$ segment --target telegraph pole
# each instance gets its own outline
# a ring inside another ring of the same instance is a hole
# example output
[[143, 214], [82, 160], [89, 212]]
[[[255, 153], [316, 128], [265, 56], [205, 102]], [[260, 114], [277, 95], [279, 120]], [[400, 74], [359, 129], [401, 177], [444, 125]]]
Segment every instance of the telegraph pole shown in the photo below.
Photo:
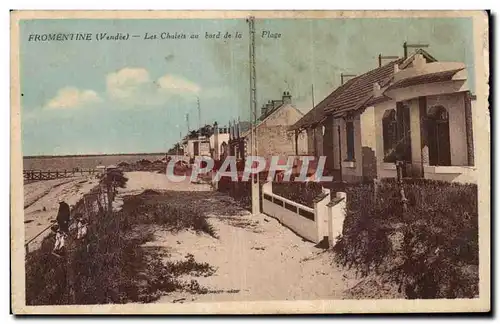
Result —
[[[251, 127], [251, 155], [257, 156], [257, 128], [256, 130], [257, 114], [256, 89], [256, 80], [255, 57], [255, 27], [254, 25], [255, 17], [252, 16], [247, 19], [249, 26], [250, 46], [249, 44], [250, 76], [250, 105]], [[252, 176], [251, 190], [252, 202], [252, 214], [256, 215], [260, 214], [260, 197], [259, 178], [258, 174], [253, 173]]]
[[180, 135], [179, 139], [180, 139], [177, 145], [177, 156], [181, 155], [180, 154], [180, 147], [182, 143], [182, 132], [180, 132], [179, 135]]
[[202, 125], [201, 120], [201, 114], [200, 101], [198, 96], [197, 98], [197, 102], [198, 116], [199, 130], [199, 134], [201, 137], [201, 129]]
[[190, 131], [189, 118], [189, 113], [186, 113], [186, 117], [187, 129], [188, 135]]
[[312, 83], [311, 88], [312, 101], [312, 105], [313, 109], [315, 107], [314, 94], [314, 86]]

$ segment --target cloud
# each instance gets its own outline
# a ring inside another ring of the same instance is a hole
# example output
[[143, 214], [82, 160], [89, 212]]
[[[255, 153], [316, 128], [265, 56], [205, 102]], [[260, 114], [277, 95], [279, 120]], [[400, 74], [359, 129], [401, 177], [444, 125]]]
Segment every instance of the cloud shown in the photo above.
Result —
[[112, 100], [131, 105], [160, 105], [165, 103], [174, 96], [189, 97], [200, 94], [201, 87], [197, 84], [185, 78], [169, 74], [166, 74], [155, 80], [151, 77], [149, 71], [143, 68], [127, 67], [107, 75], [106, 80], [108, 97]]
[[141, 94], [150, 82], [149, 72], [145, 69], [141, 68], [124, 68], [116, 72], [108, 74], [106, 79], [107, 91], [111, 99], [130, 99]]
[[59, 89], [55, 97], [50, 100], [45, 106], [48, 109], [62, 109], [77, 108], [86, 105], [99, 102], [102, 100], [95, 91], [91, 90], [81, 90], [75, 87], [65, 87], [60, 89]]
[[196, 83], [192, 82], [181, 77], [167, 74], [161, 77], [157, 80], [157, 83], [162, 90], [176, 94], [190, 93], [195, 94], [199, 93], [201, 89]]

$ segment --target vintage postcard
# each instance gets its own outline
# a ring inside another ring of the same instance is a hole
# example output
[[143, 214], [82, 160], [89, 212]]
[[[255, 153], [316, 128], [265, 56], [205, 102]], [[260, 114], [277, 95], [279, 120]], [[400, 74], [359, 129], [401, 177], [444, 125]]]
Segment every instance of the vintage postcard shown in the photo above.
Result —
[[231, 314], [483, 312], [490, 311], [490, 184], [489, 55], [488, 14], [480, 11], [254, 11], [11, 11], [11, 195], [12, 311], [16, 314]]

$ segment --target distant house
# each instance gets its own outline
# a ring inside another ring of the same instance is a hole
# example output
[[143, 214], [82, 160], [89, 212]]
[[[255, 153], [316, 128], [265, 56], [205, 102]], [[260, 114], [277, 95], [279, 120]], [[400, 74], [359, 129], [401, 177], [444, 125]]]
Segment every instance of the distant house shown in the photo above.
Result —
[[208, 139], [203, 136], [189, 137], [189, 136], [184, 139], [182, 144], [183, 148], [184, 155], [189, 159], [193, 159], [196, 157], [203, 155], [209, 155], [208, 143]]
[[[271, 100], [261, 108], [261, 114], [256, 125], [256, 135], [257, 155], [265, 158], [269, 160], [273, 156], [285, 157], [293, 155], [302, 155], [307, 153], [306, 135], [295, 137], [294, 131], [289, 131], [289, 127], [303, 117], [303, 113], [292, 104], [292, 98], [289, 92], [284, 92], [280, 100]], [[236, 133], [236, 139], [240, 139], [246, 156], [253, 154], [250, 150], [251, 144], [251, 130], [249, 129], [240, 133]]]
[[216, 121], [213, 126], [213, 131], [209, 138], [210, 150], [211, 155], [212, 159], [216, 160], [220, 160], [224, 153], [228, 144], [230, 135], [229, 134], [229, 127], [219, 127]]
[[466, 68], [463, 63], [453, 62], [439, 62], [426, 51], [419, 48], [414, 54], [396, 60], [349, 80], [334, 91], [289, 129], [298, 132], [307, 132], [309, 153], [327, 156], [327, 166], [338, 180], [355, 181], [396, 176], [395, 160], [404, 161], [404, 176], [411, 177], [462, 182], [475, 182], [473, 123], [472, 112], [475, 100], [468, 87]]
[[192, 131], [183, 139], [182, 144], [184, 154], [187, 158], [192, 160], [199, 156], [211, 157], [212, 153], [211, 148], [211, 138], [214, 132], [212, 125], [206, 125], [198, 129]]

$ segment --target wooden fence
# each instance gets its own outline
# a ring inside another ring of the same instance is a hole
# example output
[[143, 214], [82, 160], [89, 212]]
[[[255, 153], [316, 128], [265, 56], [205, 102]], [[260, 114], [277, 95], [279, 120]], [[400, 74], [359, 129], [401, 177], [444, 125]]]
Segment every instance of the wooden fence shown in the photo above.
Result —
[[100, 173], [100, 171], [96, 169], [84, 169], [78, 170], [59, 170], [53, 171], [47, 170], [49, 171], [35, 170], [23, 170], [24, 181], [25, 180], [31, 181], [36, 180], [49, 180], [63, 178], [74, 177], [79, 175], [83, 176], [84, 175], [96, 175]]

